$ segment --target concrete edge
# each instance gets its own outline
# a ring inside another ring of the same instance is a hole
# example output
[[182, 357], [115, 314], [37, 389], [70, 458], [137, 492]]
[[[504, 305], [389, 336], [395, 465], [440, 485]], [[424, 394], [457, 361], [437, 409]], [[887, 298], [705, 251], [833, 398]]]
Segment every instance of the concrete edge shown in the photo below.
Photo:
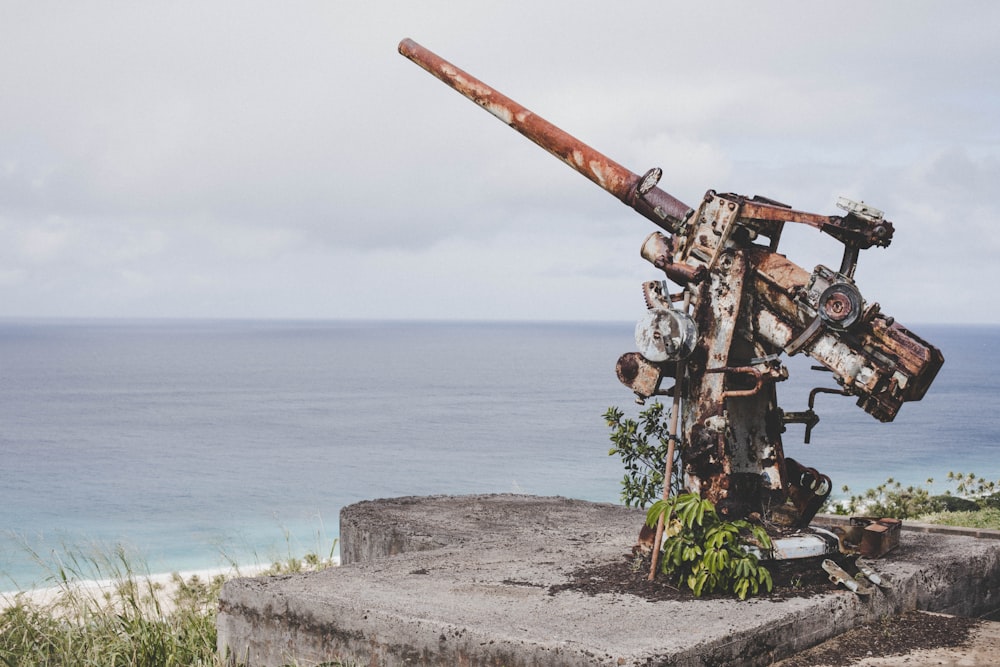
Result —
[[[316, 587], [310, 584], [307, 596], [290, 581], [227, 585], [224, 597], [231, 607], [219, 609], [219, 648], [254, 645], [255, 665], [286, 664], [264, 658], [266, 643], [298, 657], [344, 655], [382, 665], [424, 664], [433, 665], [455, 664], [457, 658], [476, 665], [579, 665], [610, 664], [593, 655], [588, 659], [538, 640], [509, 644], [450, 625], [444, 619], [431, 620], [387, 610], [381, 622], [376, 599], [367, 597], [362, 606], [365, 624], [360, 626], [353, 604], [315, 598]], [[819, 598], [806, 609], [797, 606], [750, 629], [744, 628], [692, 646], [644, 655], [626, 664], [644, 664], [647, 659], [675, 665], [741, 664], [763, 666], [831, 638], [862, 622], [915, 609], [975, 617], [997, 607], [1000, 596], [1000, 548], [988, 541], [1000, 538], [1000, 531], [965, 529], [914, 522], [903, 524], [914, 540], [931, 549], [905, 560], [884, 563], [893, 587], [866, 601], [844, 592]], [[459, 551], [483, 546], [483, 539], [468, 539], [486, 526], [518, 542], [521, 535], [532, 535], [560, 525], [561, 510], [576, 512], [596, 504], [564, 499], [548, 513], [529, 512], [539, 523], [525, 528], [502, 513], [490, 518], [485, 511], [490, 501], [527, 511], [533, 502], [553, 500], [504, 494], [499, 495], [418, 497], [401, 499], [400, 508], [387, 500], [363, 502], [360, 514], [372, 518], [368, 510], [377, 510], [376, 522], [358, 521], [358, 529], [369, 532], [367, 555], [374, 558], [351, 574], [365, 585], [358, 592], [372, 584], [394, 592], [392, 585], [416, 558], [421, 564], [435, 555], [423, 552], [450, 545]], [[459, 653], [450, 652], [425, 637], [435, 640], [449, 629], [462, 632]], [[472, 511], [442, 514], [438, 503], [449, 505], [459, 500], [473, 503]], [[850, 520], [847, 516], [818, 515], [816, 525], [844, 525]], [[610, 505], [603, 510], [630, 521], [637, 511]], [[953, 541], [971, 547], [966, 555], [938, 551]], [[404, 620], [416, 634], [404, 642], [400, 629]], [[427, 632], [437, 623], [443, 632]], [[345, 632], [359, 635], [345, 640]], [[382, 540], [383, 529], [392, 533]], [[347, 513], [358, 514], [358, 505]]]

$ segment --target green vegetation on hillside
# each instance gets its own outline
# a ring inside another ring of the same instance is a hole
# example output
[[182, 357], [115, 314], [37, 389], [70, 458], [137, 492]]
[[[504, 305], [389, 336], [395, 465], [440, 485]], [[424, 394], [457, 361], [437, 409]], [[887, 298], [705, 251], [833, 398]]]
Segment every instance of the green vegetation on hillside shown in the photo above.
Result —
[[[891, 478], [881, 485], [857, 495], [850, 495], [846, 500], [830, 501], [825, 509], [839, 514], [862, 515], [916, 520], [938, 524], [1000, 530], [1000, 482], [990, 480], [972, 473], [949, 472], [947, 478], [948, 488], [938, 494], [932, 493], [934, 479], [928, 479], [925, 485], [913, 485], [905, 486]], [[845, 486], [842, 490], [847, 495], [851, 490]]]
[[[120, 546], [109, 554], [83, 555], [82, 551], [65, 553], [51, 569], [48, 582], [53, 587], [52, 594], [43, 596], [36, 592], [21, 592], [0, 611], [0, 665], [24, 667], [51, 667], [71, 665], [83, 667], [222, 667], [226, 662], [216, 655], [216, 616], [219, 594], [226, 577], [219, 575], [206, 581], [194, 575], [186, 579], [175, 573], [167, 584], [158, 583]], [[330, 566], [333, 561], [308, 553], [303, 559], [289, 557], [256, 576], [315, 570]], [[102, 581], [102, 586], [84, 583]]]

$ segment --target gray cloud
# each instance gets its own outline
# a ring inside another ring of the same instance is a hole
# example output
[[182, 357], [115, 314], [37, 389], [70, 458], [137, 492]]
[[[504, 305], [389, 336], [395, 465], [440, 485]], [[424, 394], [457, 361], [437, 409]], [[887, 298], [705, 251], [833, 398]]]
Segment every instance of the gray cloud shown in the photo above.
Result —
[[[390, 317], [632, 319], [638, 282], [652, 275], [637, 248], [652, 226], [395, 53], [397, 41], [411, 36], [637, 172], [662, 165], [666, 189], [692, 203], [708, 188], [767, 195], [807, 210], [834, 214], [838, 194], [882, 207], [898, 227], [893, 247], [863, 254], [858, 278], [865, 293], [905, 320], [996, 321], [1000, 297], [968, 286], [996, 284], [997, 208], [989, 194], [1000, 170], [1000, 78], [991, 37], [1000, 9], [993, 3], [844, 2], [820, 6], [779, 3], [464, 3], [171, 3], [152, 7], [110, 2], [71, 6], [43, 3], [7, 7], [0, 28], [0, 235], [0, 299], [7, 315]], [[786, 253], [804, 265], [838, 262], [839, 250], [814, 233], [789, 234]]]

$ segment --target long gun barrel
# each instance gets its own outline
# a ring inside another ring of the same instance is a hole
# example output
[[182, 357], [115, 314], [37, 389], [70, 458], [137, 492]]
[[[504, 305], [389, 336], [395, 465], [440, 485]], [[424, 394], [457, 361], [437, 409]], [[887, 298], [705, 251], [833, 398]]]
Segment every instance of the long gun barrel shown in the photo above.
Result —
[[411, 40], [403, 39], [398, 48], [400, 53], [562, 161], [666, 231], [675, 233], [679, 224], [692, 212], [690, 207], [656, 186], [661, 171], [654, 168], [641, 177], [459, 68]]

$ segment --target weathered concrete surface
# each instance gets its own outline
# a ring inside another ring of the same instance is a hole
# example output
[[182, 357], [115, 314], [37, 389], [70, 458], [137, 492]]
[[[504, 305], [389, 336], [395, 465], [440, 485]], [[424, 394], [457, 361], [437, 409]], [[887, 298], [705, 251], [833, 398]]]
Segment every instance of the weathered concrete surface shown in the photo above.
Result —
[[[975, 667], [995, 665], [1000, 661], [1000, 622], [992, 622], [986, 621], [972, 631], [968, 639], [960, 646], [918, 649], [899, 655], [860, 658], [848, 661], [842, 657], [830, 662], [817, 657], [814, 652], [823, 651], [822, 655], [839, 654], [843, 657], [847, 652], [845, 643], [851, 641], [849, 637], [850, 633], [826, 641], [799, 655], [812, 667]], [[793, 657], [775, 664], [774, 667], [786, 667], [786, 663], [803, 662]]]
[[502, 495], [407, 498], [371, 501], [345, 508], [340, 518], [343, 566], [314, 574], [228, 581], [220, 596], [219, 647], [244, 665], [312, 665], [342, 661], [349, 665], [488, 665], [492, 666], [665, 665], [765, 665], [835, 636], [856, 624], [912, 608], [964, 615], [981, 615], [1000, 606], [1000, 541], [904, 530], [900, 547], [877, 568], [893, 581], [893, 589], [864, 600], [846, 591], [790, 600], [702, 600], [650, 602], [628, 594], [587, 596], [571, 590], [550, 594], [549, 587], [566, 582], [577, 568], [622, 560], [634, 542], [644, 513], [617, 506], [557, 498]]

